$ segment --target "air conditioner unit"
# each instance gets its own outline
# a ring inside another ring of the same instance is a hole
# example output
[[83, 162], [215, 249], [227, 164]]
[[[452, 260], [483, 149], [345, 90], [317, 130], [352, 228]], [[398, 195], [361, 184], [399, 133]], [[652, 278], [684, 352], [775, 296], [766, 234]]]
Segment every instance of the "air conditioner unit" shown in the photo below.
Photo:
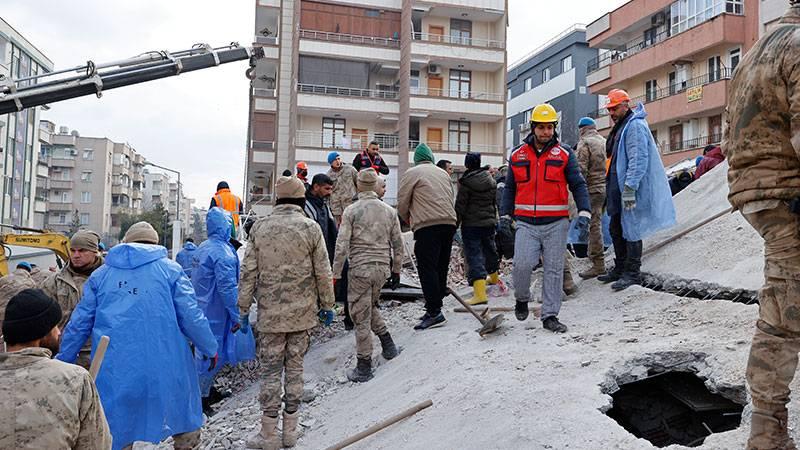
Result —
[[665, 24], [666, 22], [666, 15], [663, 11], [658, 13], [651, 17], [651, 25], [654, 26], [660, 26]]
[[430, 64], [428, 67], [428, 74], [431, 75], [437, 75], [441, 74], [441, 67], [438, 65], [434, 64]]

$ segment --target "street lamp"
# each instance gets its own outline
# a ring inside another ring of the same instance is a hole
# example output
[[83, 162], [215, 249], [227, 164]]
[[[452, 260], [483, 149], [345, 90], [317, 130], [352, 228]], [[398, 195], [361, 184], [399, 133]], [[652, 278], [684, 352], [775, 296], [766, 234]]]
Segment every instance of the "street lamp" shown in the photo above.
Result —
[[[147, 166], [151, 166], [170, 172], [177, 174], [176, 213], [176, 219], [173, 224], [173, 232], [172, 259], [175, 260], [177, 255], [178, 249], [180, 247], [181, 237], [181, 222], [180, 218], [181, 214], [180, 204], [181, 190], [180, 172], [176, 170], [170, 169], [145, 160], [144, 165]], [[175, 224], [177, 224], [177, 231], [175, 225]]]

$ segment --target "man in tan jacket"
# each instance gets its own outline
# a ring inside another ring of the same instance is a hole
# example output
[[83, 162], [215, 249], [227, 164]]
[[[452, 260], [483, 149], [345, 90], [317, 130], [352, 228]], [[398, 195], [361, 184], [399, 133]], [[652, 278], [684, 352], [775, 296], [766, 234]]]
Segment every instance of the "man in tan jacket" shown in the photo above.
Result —
[[8, 344], [8, 353], [0, 353], [0, 422], [0, 449], [68, 449], [107, 450], [111, 448], [112, 439], [96, 387], [88, 372], [81, 367], [51, 359], [53, 354], [59, 351], [60, 330], [58, 324], [62, 315], [59, 305], [40, 290], [25, 289], [10, 299], [2, 324], [2, 332]]
[[580, 118], [578, 125], [580, 136], [576, 149], [578, 161], [582, 175], [586, 181], [592, 210], [589, 232], [588, 249], [588, 255], [593, 264], [591, 268], [578, 274], [581, 278], [588, 279], [596, 277], [605, 273], [603, 233], [602, 226], [603, 207], [605, 202], [605, 186], [606, 140], [598, 133], [595, 121], [588, 117]]
[[443, 298], [448, 295], [447, 280], [453, 239], [456, 229], [457, 218], [453, 203], [454, 195], [450, 177], [445, 171], [434, 165], [434, 156], [430, 148], [422, 142], [417, 146], [414, 156], [415, 167], [408, 170], [402, 178], [398, 195], [398, 212], [402, 220], [410, 224], [414, 233], [415, 245], [414, 252], [417, 260], [420, 282], [425, 299], [425, 314], [415, 329], [422, 330], [443, 325], [447, 321], [441, 312]]
[[[276, 205], [271, 215], [258, 220], [250, 229], [248, 245], [242, 263], [238, 300], [243, 333], [249, 329], [249, 311], [255, 297], [258, 308], [258, 321], [256, 327], [259, 333], [258, 356], [261, 366], [262, 385], [259, 399], [263, 413], [261, 432], [248, 444], [251, 448], [274, 449], [294, 446], [297, 438], [297, 426], [303, 389], [303, 360], [310, 344], [310, 332], [322, 319], [327, 327], [332, 322], [334, 299], [332, 273], [324, 239], [319, 224], [304, 215], [305, 187], [299, 178], [283, 176], [276, 183]], [[282, 400], [284, 404], [282, 440], [278, 438], [277, 424]]]

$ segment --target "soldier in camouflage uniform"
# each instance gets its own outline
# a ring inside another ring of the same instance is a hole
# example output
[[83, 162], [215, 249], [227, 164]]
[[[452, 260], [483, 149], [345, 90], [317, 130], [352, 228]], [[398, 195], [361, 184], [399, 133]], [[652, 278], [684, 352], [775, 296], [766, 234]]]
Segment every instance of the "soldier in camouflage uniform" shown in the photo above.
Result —
[[358, 201], [347, 208], [344, 212], [337, 241], [333, 269], [334, 280], [341, 278], [345, 260], [350, 259], [348, 299], [352, 318], [355, 324], [357, 367], [346, 374], [353, 382], [364, 382], [372, 379], [372, 332], [380, 338], [384, 358], [391, 359], [398, 355], [398, 351], [379, 312], [378, 305], [381, 290], [390, 274], [393, 289], [398, 286], [403, 257], [403, 245], [399, 221], [395, 210], [381, 201], [378, 192], [382, 186], [380, 178], [374, 170], [365, 170], [358, 173]]
[[111, 448], [112, 439], [96, 387], [88, 372], [80, 367], [51, 359], [53, 354], [58, 352], [60, 333], [58, 326], [62, 314], [59, 305], [40, 290], [25, 289], [10, 299], [2, 326], [2, 332], [8, 343], [8, 353], [0, 353], [0, 418], [0, 449], [68, 449], [107, 450]]
[[[31, 265], [26, 262], [20, 262], [17, 266], [14, 272], [0, 278], [0, 322], [2, 322], [6, 306], [11, 298], [18, 293], [25, 289], [35, 288], [36, 284], [31, 275]], [[4, 339], [0, 334], [0, 352], [3, 349]]]
[[580, 139], [576, 148], [577, 157], [581, 172], [587, 183], [592, 211], [592, 217], [590, 223], [588, 247], [588, 256], [593, 264], [591, 268], [578, 274], [581, 278], [588, 279], [596, 277], [605, 273], [603, 232], [602, 227], [603, 208], [605, 203], [606, 151], [606, 140], [597, 131], [595, 121], [588, 117], [580, 118], [579, 125]]
[[[84, 284], [94, 270], [103, 265], [104, 261], [99, 249], [100, 237], [95, 231], [82, 230], [75, 233], [70, 241], [70, 260], [66, 266], [58, 272], [50, 275], [41, 287], [44, 292], [59, 303], [63, 313], [63, 317], [59, 327], [63, 330], [69, 321], [71, 315], [81, 298]], [[88, 340], [79, 353], [76, 364], [88, 369], [90, 364], [91, 340]]]
[[353, 203], [354, 199], [357, 194], [356, 183], [358, 172], [352, 165], [348, 165], [342, 162], [339, 152], [331, 152], [328, 156], [328, 162], [331, 167], [327, 174], [334, 183], [334, 188], [329, 201], [330, 207], [337, 224], [341, 223], [343, 212], [349, 205]]
[[292, 447], [296, 444], [300, 402], [303, 392], [303, 360], [309, 346], [310, 330], [318, 324], [318, 317], [328, 325], [332, 322], [334, 300], [332, 276], [325, 243], [319, 225], [304, 215], [305, 191], [303, 183], [295, 177], [281, 177], [276, 184], [276, 205], [271, 215], [260, 219], [252, 226], [242, 266], [238, 302], [243, 331], [247, 331], [249, 309], [255, 298], [258, 306], [258, 322], [255, 328], [259, 331], [258, 356], [261, 366], [262, 385], [259, 400], [263, 411], [261, 432], [248, 445], [256, 448], [277, 449], [282, 445], [277, 432], [278, 414], [281, 408], [282, 374], [284, 378], [283, 446]]
[[777, 449], [796, 448], [787, 430], [789, 387], [797, 368], [800, 348], [800, 220], [798, 204], [800, 197], [800, 135], [796, 118], [800, 112], [800, 67], [797, 63], [800, 58], [800, 1], [790, 1], [791, 6], [775, 28], [760, 39], [747, 53], [735, 71], [728, 99], [727, 125], [722, 147], [729, 160], [729, 201], [765, 239], [765, 284], [760, 293], [759, 314], [746, 372], [753, 404], [752, 424], [747, 449]]

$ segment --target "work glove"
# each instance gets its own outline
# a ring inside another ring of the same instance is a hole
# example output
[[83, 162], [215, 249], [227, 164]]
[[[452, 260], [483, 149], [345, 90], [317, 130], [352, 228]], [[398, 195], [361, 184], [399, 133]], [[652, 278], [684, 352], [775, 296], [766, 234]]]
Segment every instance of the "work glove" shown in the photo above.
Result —
[[240, 317], [239, 322], [233, 326], [232, 330], [233, 334], [240, 330], [243, 334], [248, 334], [250, 326], [249, 321], [249, 314], [245, 314]]
[[622, 200], [624, 209], [629, 210], [633, 210], [636, 206], [636, 191], [632, 188], [626, 185], [625, 184], [622, 194]]
[[329, 327], [332, 323], [334, 319], [334, 312], [331, 310], [320, 310], [318, 314], [318, 315], [320, 322], [322, 322], [325, 327]]
[[203, 356], [203, 360], [206, 361], [206, 360], [210, 360], [209, 367], [208, 371], [210, 372], [214, 370], [218, 362], [218, 354], [215, 354], [213, 357]]
[[512, 221], [511, 217], [507, 216], [501, 216], [499, 220], [499, 224], [498, 229], [499, 234], [505, 238], [509, 239], [513, 237]]
[[590, 218], [582, 215], [579, 215], [577, 219], [577, 227], [579, 234], [579, 242], [583, 243], [588, 241], [589, 233], [590, 222]]
[[389, 279], [389, 286], [391, 290], [395, 290], [399, 288], [400, 286], [400, 274], [398, 273], [392, 273]]

